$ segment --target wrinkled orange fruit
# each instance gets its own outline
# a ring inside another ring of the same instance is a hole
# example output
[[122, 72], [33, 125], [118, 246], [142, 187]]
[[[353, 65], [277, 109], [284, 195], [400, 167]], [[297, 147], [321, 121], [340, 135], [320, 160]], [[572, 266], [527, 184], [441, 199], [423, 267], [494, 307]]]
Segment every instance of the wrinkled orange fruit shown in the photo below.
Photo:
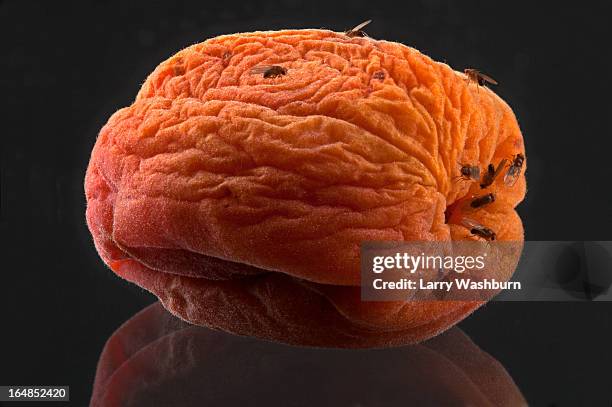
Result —
[[[358, 37], [324, 30], [287, 30], [221, 36], [187, 48], [160, 64], [146, 80], [132, 105], [115, 112], [101, 131], [94, 148], [85, 181], [88, 224], [101, 257], [115, 272], [166, 298], [165, 305], [180, 317], [199, 324], [198, 297], [184, 294], [200, 283], [278, 272], [322, 287], [335, 298], [332, 304], [346, 318], [369, 329], [410, 331], [410, 342], [416, 342], [448, 328], [478, 307], [483, 302], [369, 303], [358, 301], [360, 242], [380, 240], [447, 240], [478, 239], [461, 223], [463, 202], [485, 192], [495, 192], [496, 201], [468, 214], [470, 218], [495, 231], [498, 240], [523, 241], [522, 223], [514, 209], [526, 192], [524, 170], [515, 186], [506, 186], [500, 177], [485, 191], [475, 182], [455, 182], [460, 173], [460, 162], [485, 168], [524, 151], [523, 138], [511, 108], [489, 89], [467, 82], [465, 76], [403, 44]], [[254, 68], [271, 65], [286, 68], [286, 74], [269, 77]]]

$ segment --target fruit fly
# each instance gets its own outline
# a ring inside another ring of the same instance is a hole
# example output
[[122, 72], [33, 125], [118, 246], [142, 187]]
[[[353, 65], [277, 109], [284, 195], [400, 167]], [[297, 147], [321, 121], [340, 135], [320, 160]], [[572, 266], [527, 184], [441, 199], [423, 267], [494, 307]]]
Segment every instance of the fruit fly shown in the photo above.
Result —
[[375, 79], [380, 80], [384, 80], [385, 78], [385, 72], [381, 71], [377, 71], [371, 76]]
[[504, 177], [504, 183], [509, 186], [514, 185], [518, 179], [521, 173], [522, 168], [525, 158], [521, 153], [517, 153], [514, 157], [511, 164], [506, 173]]
[[497, 86], [498, 82], [489, 76], [480, 72], [479, 70], [470, 68], [468, 68], [463, 71], [467, 77], [468, 85], [471, 81], [475, 83], [479, 86], [483, 86], [487, 83], [492, 84]]
[[251, 69], [251, 74], [263, 74], [263, 78], [274, 78], [288, 74], [287, 73], [287, 69], [283, 67], [276, 65], [261, 65], [255, 67]]
[[226, 66], [228, 65], [230, 60], [232, 56], [232, 53], [229, 51], [227, 51], [223, 53], [222, 58], [222, 63], [225, 67]]
[[495, 196], [492, 192], [488, 194], [475, 198], [470, 202], [470, 206], [473, 208], [478, 208], [491, 203], [495, 201]]
[[480, 178], [480, 167], [478, 166], [474, 166], [466, 164], [459, 164], [461, 165], [460, 172], [460, 176], [457, 178], [461, 178], [465, 180], [469, 180], [471, 179], [477, 182]]
[[467, 218], [463, 218], [462, 224], [469, 229], [472, 235], [478, 236], [486, 240], [492, 240], [490, 241], [496, 240], [496, 233], [492, 230], [486, 227], [471, 219]]
[[362, 29], [366, 26], [371, 23], [372, 20], [368, 20], [360, 24], [349, 30], [345, 31], [345, 35], [352, 38], [355, 37], [366, 37], [367, 35]]
[[494, 181], [501, 172], [505, 166], [508, 160], [506, 159], [502, 159], [496, 168], [493, 164], [488, 164], [487, 170], [483, 176], [480, 185], [482, 189], [489, 187]]

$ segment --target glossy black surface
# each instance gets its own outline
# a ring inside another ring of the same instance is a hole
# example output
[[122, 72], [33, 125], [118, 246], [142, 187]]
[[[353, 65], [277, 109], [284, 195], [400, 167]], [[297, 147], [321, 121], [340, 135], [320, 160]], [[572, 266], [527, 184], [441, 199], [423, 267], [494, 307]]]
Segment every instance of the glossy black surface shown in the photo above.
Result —
[[[608, 185], [612, 172], [609, 160], [611, 61], [608, 51], [610, 5], [604, 2], [563, 3], [418, 1], [395, 4], [380, 1], [318, 2], [287, 1], [257, 2], [113, 2], [48, 2], [0, 1], [0, 36], [3, 46], [0, 60], [3, 116], [1, 123], [1, 221], [2, 242], [0, 384], [70, 384], [72, 405], [88, 405], [96, 368], [104, 343], [121, 324], [156, 299], [144, 291], [115, 277], [99, 260], [84, 221], [85, 204], [82, 183], [88, 158], [98, 131], [113, 111], [130, 103], [145, 77], [159, 62], [185, 46], [219, 34], [264, 29], [323, 27], [342, 31], [368, 18], [375, 20], [366, 30], [370, 36], [406, 43], [458, 69], [478, 67], [501, 82], [494, 90], [513, 107], [526, 139], [529, 194], [519, 208], [528, 240], [612, 240], [612, 193]], [[460, 324], [462, 330], [505, 367], [530, 405], [610, 405], [612, 401], [612, 348], [612, 303], [490, 303]], [[257, 390], [244, 383], [240, 391], [257, 399]], [[297, 372], [278, 370], [279, 380]], [[373, 386], [371, 393], [384, 390]]]

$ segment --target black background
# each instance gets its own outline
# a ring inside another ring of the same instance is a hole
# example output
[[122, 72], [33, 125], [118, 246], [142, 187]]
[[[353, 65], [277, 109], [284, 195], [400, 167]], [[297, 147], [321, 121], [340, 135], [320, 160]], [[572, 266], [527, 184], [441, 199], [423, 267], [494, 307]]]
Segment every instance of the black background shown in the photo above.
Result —
[[[396, 4], [379, 1], [297, 1], [237, 2], [200, 0], [188, 3], [165, 1], [103, 2], [59, 2], [1, 1], [0, 8], [2, 115], [1, 187], [2, 269], [0, 384], [69, 384], [75, 406], [87, 404], [97, 359], [105, 340], [121, 323], [155, 299], [144, 291], [113, 276], [97, 256], [84, 220], [85, 202], [82, 184], [89, 155], [99, 129], [116, 109], [130, 104], [145, 77], [158, 63], [185, 46], [221, 34], [262, 29], [325, 28], [342, 31], [370, 18], [375, 21], [366, 29], [370, 36], [405, 43], [458, 69], [477, 67], [501, 82], [494, 90], [511, 105], [518, 117], [525, 139], [529, 168], [527, 197], [518, 210], [524, 221], [527, 240], [611, 240], [612, 206], [610, 151], [611, 34], [609, 2], [556, 3], [471, 1], [403, 1]], [[612, 303], [491, 303], [460, 324], [462, 329], [505, 366], [531, 405], [610, 405], [612, 401]]]

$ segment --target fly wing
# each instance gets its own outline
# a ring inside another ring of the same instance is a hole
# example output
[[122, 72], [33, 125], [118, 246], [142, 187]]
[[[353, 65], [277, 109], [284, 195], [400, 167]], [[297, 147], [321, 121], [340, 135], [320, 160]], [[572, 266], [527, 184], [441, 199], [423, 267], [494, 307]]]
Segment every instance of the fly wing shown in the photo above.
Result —
[[505, 166], [508, 161], [509, 160], [505, 158], [503, 159], [502, 159], [495, 170], [495, 171], [493, 175], [493, 179], [495, 179], [501, 172]]
[[350, 30], [348, 31], [354, 33], [359, 31], [372, 22], [372, 20], [368, 20], [361, 23]]
[[463, 226], [469, 229], [482, 229], [483, 227], [481, 224], [472, 219], [468, 218], [463, 218], [461, 222]]
[[520, 168], [513, 166], [511, 166], [504, 176], [504, 184], [508, 186], [512, 186], [515, 184], [519, 177], [521, 172]]
[[480, 167], [476, 166], [473, 166], [471, 170], [471, 178], [477, 181], [480, 179], [481, 171], [480, 172]]
[[494, 85], [498, 85], [498, 82], [494, 79], [487, 75], [482, 73], [479, 73], [479, 76], [485, 81], [489, 83]]
[[253, 67], [250, 71], [251, 74], [262, 74], [272, 68], [272, 66], [270, 65], [260, 65]]

